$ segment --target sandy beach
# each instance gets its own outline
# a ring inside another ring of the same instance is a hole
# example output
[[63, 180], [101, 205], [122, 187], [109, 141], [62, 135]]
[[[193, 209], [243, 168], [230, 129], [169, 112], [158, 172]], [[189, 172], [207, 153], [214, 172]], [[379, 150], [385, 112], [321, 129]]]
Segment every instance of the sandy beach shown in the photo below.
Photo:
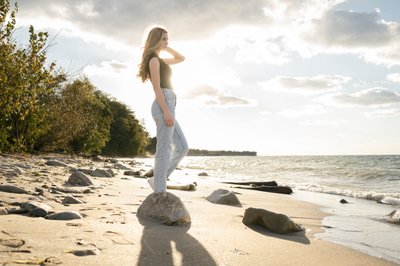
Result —
[[[11, 156], [2, 155], [0, 159], [0, 185], [14, 186], [27, 191], [21, 194], [0, 191], [0, 222], [0, 265], [192, 265], [396, 265], [381, 259], [372, 257], [348, 248], [315, 238], [314, 234], [322, 231], [321, 220], [325, 215], [317, 205], [295, 200], [291, 196], [257, 191], [234, 189], [227, 185], [199, 178], [196, 191], [169, 190], [182, 200], [190, 214], [192, 222], [189, 226], [167, 226], [155, 222], [139, 220], [136, 215], [137, 210], [141, 203], [152, 191], [145, 178], [124, 174], [125, 171], [136, 171], [142, 175], [149, 170], [152, 166], [138, 163], [134, 160], [124, 159], [115, 160], [101, 159], [95, 160], [77, 157], [55, 155], [37, 156]], [[250, 228], [242, 223], [244, 211], [247, 207], [261, 208], [278, 213], [286, 214], [295, 222], [304, 226], [307, 231], [285, 235], [273, 233], [261, 228]], [[51, 207], [55, 213], [66, 211], [75, 211], [81, 215], [83, 219], [65, 220], [54, 220], [17, 213], [21, 204], [32, 200], [43, 203]], [[71, 187], [64, 186], [74, 169], [84, 169], [92, 171], [96, 169], [111, 169], [115, 176], [109, 177], [88, 176], [94, 184], [86, 187], [75, 186]], [[219, 188], [233, 190], [243, 205], [242, 207], [213, 204], [204, 198]], [[194, 178], [200, 171], [182, 169], [177, 171], [177, 175]], [[68, 195], [83, 202], [72, 204], [63, 202]], [[57, 166], [48, 165], [49, 161], [62, 162]]]

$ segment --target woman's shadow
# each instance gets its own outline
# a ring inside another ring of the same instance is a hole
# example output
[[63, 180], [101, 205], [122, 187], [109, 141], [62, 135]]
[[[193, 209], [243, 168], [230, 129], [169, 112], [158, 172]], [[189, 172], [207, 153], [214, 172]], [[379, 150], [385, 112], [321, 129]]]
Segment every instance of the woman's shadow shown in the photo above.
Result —
[[174, 265], [174, 259], [177, 260], [174, 256], [172, 245], [175, 245], [176, 250], [180, 253], [182, 258], [181, 265], [217, 265], [217, 264], [205, 248], [197, 240], [186, 232], [190, 229], [190, 225], [170, 226], [163, 225], [155, 222], [139, 218], [139, 222], [144, 226], [141, 242], [141, 250], [137, 265]]

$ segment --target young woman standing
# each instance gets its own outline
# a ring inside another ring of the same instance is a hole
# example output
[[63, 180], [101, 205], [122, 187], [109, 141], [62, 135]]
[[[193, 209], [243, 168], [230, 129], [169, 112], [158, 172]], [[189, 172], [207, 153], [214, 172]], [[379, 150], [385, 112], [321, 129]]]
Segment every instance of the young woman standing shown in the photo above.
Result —
[[[157, 132], [156, 136], [157, 140], [154, 168], [154, 178], [147, 180], [155, 192], [165, 192], [167, 179], [171, 173], [175, 170], [179, 163], [188, 152], [188, 146], [182, 130], [175, 118], [176, 97], [171, 82], [172, 71], [169, 65], [175, 64], [184, 61], [185, 57], [170, 47], [168, 45], [168, 34], [166, 30], [160, 27], [154, 27], [148, 34], [143, 51], [142, 60], [139, 66], [139, 71], [138, 75], [143, 81], [150, 80], [155, 93], [155, 99], [152, 105], [151, 112], [156, 124]], [[160, 58], [159, 56], [161, 51], [165, 51], [173, 57], [170, 58]]]

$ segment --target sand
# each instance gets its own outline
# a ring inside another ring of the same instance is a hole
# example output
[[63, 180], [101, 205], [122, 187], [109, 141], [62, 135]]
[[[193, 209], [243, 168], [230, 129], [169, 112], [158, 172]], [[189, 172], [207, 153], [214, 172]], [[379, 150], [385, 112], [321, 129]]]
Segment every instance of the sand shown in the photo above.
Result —
[[[24, 202], [34, 198], [53, 207], [54, 211], [77, 211], [85, 218], [76, 220], [58, 221], [18, 214], [0, 215], [0, 265], [55, 265], [60, 262], [64, 265], [167, 265], [395, 265], [384, 260], [366, 255], [351, 249], [315, 238], [314, 234], [322, 231], [321, 220], [325, 215], [317, 205], [295, 200], [289, 195], [247, 190], [233, 189], [228, 185], [210, 181], [211, 177], [197, 179], [198, 186], [196, 191], [169, 190], [181, 199], [190, 213], [192, 222], [189, 226], [168, 226], [152, 222], [139, 222], [136, 212], [142, 201], [152, 192], [145, 178], [140, 178], [124, 175], [124, 170], [114, 169], [116, 176], [111, 178], [90, 177], [94, 184], [90, 189], [92, 193], [65, 193], [82, 199], [86, 203], [65, 205], [60, 203], [66, 194], [47, 193], [45, 198], [32, 195], [0, 192], [0, 202], [4, 208], [10, 208], [14, 202]], [[0, 184], [8, 184], [24, 188], [32, 193], [37, 188], [56, 186], [62, 187], [70, 175], [71, 168], [100, 168], [115, 167], [115, 162], [100, 161], [96, 162], [88, 159], [56, 155], [30, 156], [0, 156]], [[244, 211], [249, 207], [262, 208], [289, 216], [293, 221], [306, 227], [306, 232], [283, 235], [270, 232], [261, 228], [249, 228], [242, 223]], [[243, 206], [237, 207], [211, 203], [204, 198], [220, 187], [235, 191]], [[146, 172], [151, 166], [129, 163], [133, 160], [118, 160], [134, 171]], [[65, 162], [68, 166], [48, 166], [44, 164], [50, 158]], [[18, 163], [30, 166], [15, 175], [9, 172]], [[178, 175], [186, 175], [195, 180], [197, 171], [177, 170]], [[24, 243], [18, 247], [7, 246], [11, 241]]]

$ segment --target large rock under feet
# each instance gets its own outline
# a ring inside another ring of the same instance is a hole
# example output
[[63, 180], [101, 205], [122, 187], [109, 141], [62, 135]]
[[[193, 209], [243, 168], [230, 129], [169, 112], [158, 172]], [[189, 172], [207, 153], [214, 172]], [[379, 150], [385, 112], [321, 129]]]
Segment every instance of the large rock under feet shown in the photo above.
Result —
[[178, 197], [171, 193], [167, 192], [154, 192], [145, 199], [139, 207], [137, 213], [138, 218], [148, 219], [158, 221], [166, 225], [170, 225], [191, 224], [191, 218], [189, 213], [183, 203]]

